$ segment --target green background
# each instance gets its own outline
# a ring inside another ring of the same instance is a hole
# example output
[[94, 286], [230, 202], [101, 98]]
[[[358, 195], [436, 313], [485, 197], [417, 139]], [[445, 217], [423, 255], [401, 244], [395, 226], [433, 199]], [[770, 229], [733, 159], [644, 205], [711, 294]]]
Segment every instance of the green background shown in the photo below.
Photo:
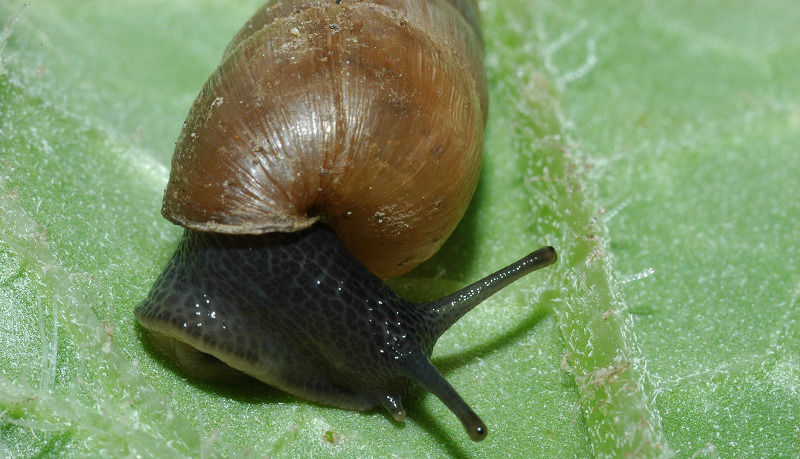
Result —
[[417, 390], [405, 404], [410, 417], [401, 425], [380, 411], [363, 414], [316, 406], [255, 384], [233, 389], [190, 381], [146, 346], [132, 313], [170, 255], [181, 232], [158, 215], [172, 147], [189, 106], [235, 31], [260, 4], [253, 0], [226, 5], [208, 0], [72, 1], [0, 1], [0, 7], [0, 281], [0, 456], [265, 456], [562, 456], [792, 457], [800, 455], [800, 249], [800, 8], [795, 1], [543, 2], [515, 0], [482, 3], [491, 104], [482, 181], [468, 214], [440, 255], [392, 285], [405, 295], [423, 300], [447, 293], [511, 262], [544, 243], [555, 245], [561, 258], [556, 266], [529, 276], [469, 314], [439, 341], [432, 360], [488, 424], [490, 436], [480, 444], [470, 442], [457, 421], [436, 398]]

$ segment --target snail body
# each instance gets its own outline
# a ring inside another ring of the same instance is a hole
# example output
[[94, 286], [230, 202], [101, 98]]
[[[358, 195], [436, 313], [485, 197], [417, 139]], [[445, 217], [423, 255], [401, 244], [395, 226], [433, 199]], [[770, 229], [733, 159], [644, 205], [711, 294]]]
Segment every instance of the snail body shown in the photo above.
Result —
[[229, 381], [247, 375], [299, 397], [326, 405], [361, 411], [383, 406], [399, 422], [406, 416], [401, 401], [416, 384], [435, 394], [456, 414], [473, 440], [484, 439], [487, 427], [429, 361], [436, 341], [463, 314], [513, 281], [556, 260], [555, 251], [549, 246], [443, 299], [418, 305], [398, 298], [380, 279], [404, 273], [435, 253], [462, 217], [478, 180], [487, 102], [477, 10], [474, 1], [393, 1], [300, 0], [267, 2], [239, 31], [193, 105], [177, 142], [162, 212], [167, 219], [186, 228], [176, 252], [142, 304], [135, 309], [136, 318], [149, 333], [151, 342], [193, 377]]
[[302, 231], [251, 236], [215, 234], [186, 230], [178, 249], [143, 304], [135, 310], [139, 321], [150, 333], [152, 342], [195, 378], [229, 381], [241, 372], [301, 398], [346, 409], [365, 411], [381, 405], [399, 422], [406, 417], [401, 401], [416, 383], [438, 396], [459, 418], [473, 441], [483, 439], [488, 431], [481, 420], [429, 361], [436, 340], [459, 318], [490, 295], [531, 271], [554, 263], [556, 255], [551, 247], [542, 248], [516, 263], [443, 299], [424, 304], [413, 304], [403, 300], [358, 262], [328, 227], [318, 224]]

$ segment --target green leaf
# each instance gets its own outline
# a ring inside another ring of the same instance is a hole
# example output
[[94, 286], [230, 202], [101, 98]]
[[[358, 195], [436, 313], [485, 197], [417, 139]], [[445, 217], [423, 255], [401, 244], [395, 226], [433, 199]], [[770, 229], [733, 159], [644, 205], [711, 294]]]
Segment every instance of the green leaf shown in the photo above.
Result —
[[469, 441], [455, 418], [436, 398], [417, 390], [406, 404], [410, 417], [401, 425], [382, 412], [358, 413], [312, 405], [258, 384], [230, 388], [191, 381], [149, 347], [132, 313], [171, 254], [180, 232], [158, 214], [172, 147], [189, 106], [232, 35], [260, 3], [255, 0], [224, 6], [209, 0], [161, 2], [150, 0], [23, 3], [5, 0], [0, 7], [0, 219], [0, 456], [89, 455], [164, 457], [234, 455], [320, 456], [659, 456], [787, 457], [800, 455], [800, 332], [798, 236], [800, 209], [800, 9], [792, 2], [557, 2], [512, 0], [482, 4], [491, 100], [485, 163], [478, 192], [464, 221], [436, 258], [391, 285], [408, 297], [429, 298], [447, 293], [511, 262], [543, 244], [555, 245], [560, 257], [556, 266], [533, 274], [467, 315], [438, 342], [433, 362], [488, 424], [490, 436], [480, 444]]

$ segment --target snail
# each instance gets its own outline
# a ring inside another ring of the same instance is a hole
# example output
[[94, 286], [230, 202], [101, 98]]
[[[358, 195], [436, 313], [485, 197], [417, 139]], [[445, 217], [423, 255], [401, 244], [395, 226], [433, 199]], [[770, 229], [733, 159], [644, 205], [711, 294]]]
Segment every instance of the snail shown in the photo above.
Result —
[[475, 189], [479, 173], [488, 100], [476, 3], [472, 0], [426, 1], [289, 0], [267, 2], [238, 32], [192, 106], [176, 144], [161, 214], [185, 229], [175, 253], [135, 314], [153, 344], [192, 377], [229, 382], [246, 375], [296, 396], [325, 405], [363, 411], [382, 405], [397, 422], [406, 418], [401, 401], [416, 384], [436, 395], [460, 420], [471, 439], [484, 439], [488, 428], [429, 361], [436, 341], [454, 322], [479, 303], [523, 275], [556, 262], [556, 251], [548, 246], [481, 280], [439, 300], [418, 305], [401, 299], [381, 280], [408, 272], [439, 249], [463, 215]]

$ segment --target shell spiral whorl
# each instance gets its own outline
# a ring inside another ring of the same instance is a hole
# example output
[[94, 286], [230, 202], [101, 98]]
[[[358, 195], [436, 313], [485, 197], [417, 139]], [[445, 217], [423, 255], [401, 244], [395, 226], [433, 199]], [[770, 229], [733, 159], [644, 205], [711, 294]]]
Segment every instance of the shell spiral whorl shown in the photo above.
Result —
[[236, 234], [297, 231], [321, 220], [332, 227], [354, 255], [381, 279], [400, 275], [433, 255], [441, 246], [463, 216], [479, 179], [487, 101], [480, 35], [473, 22], [477, 12], [470, 1], [457, 4], [462, 11], [473, 12], [467, 18], [446, 1], [342, 2], [308, 0], [267, 3], [238, 33], [192, 107], [177, 144], [162, 211], [166, 218], [190, 229]]

